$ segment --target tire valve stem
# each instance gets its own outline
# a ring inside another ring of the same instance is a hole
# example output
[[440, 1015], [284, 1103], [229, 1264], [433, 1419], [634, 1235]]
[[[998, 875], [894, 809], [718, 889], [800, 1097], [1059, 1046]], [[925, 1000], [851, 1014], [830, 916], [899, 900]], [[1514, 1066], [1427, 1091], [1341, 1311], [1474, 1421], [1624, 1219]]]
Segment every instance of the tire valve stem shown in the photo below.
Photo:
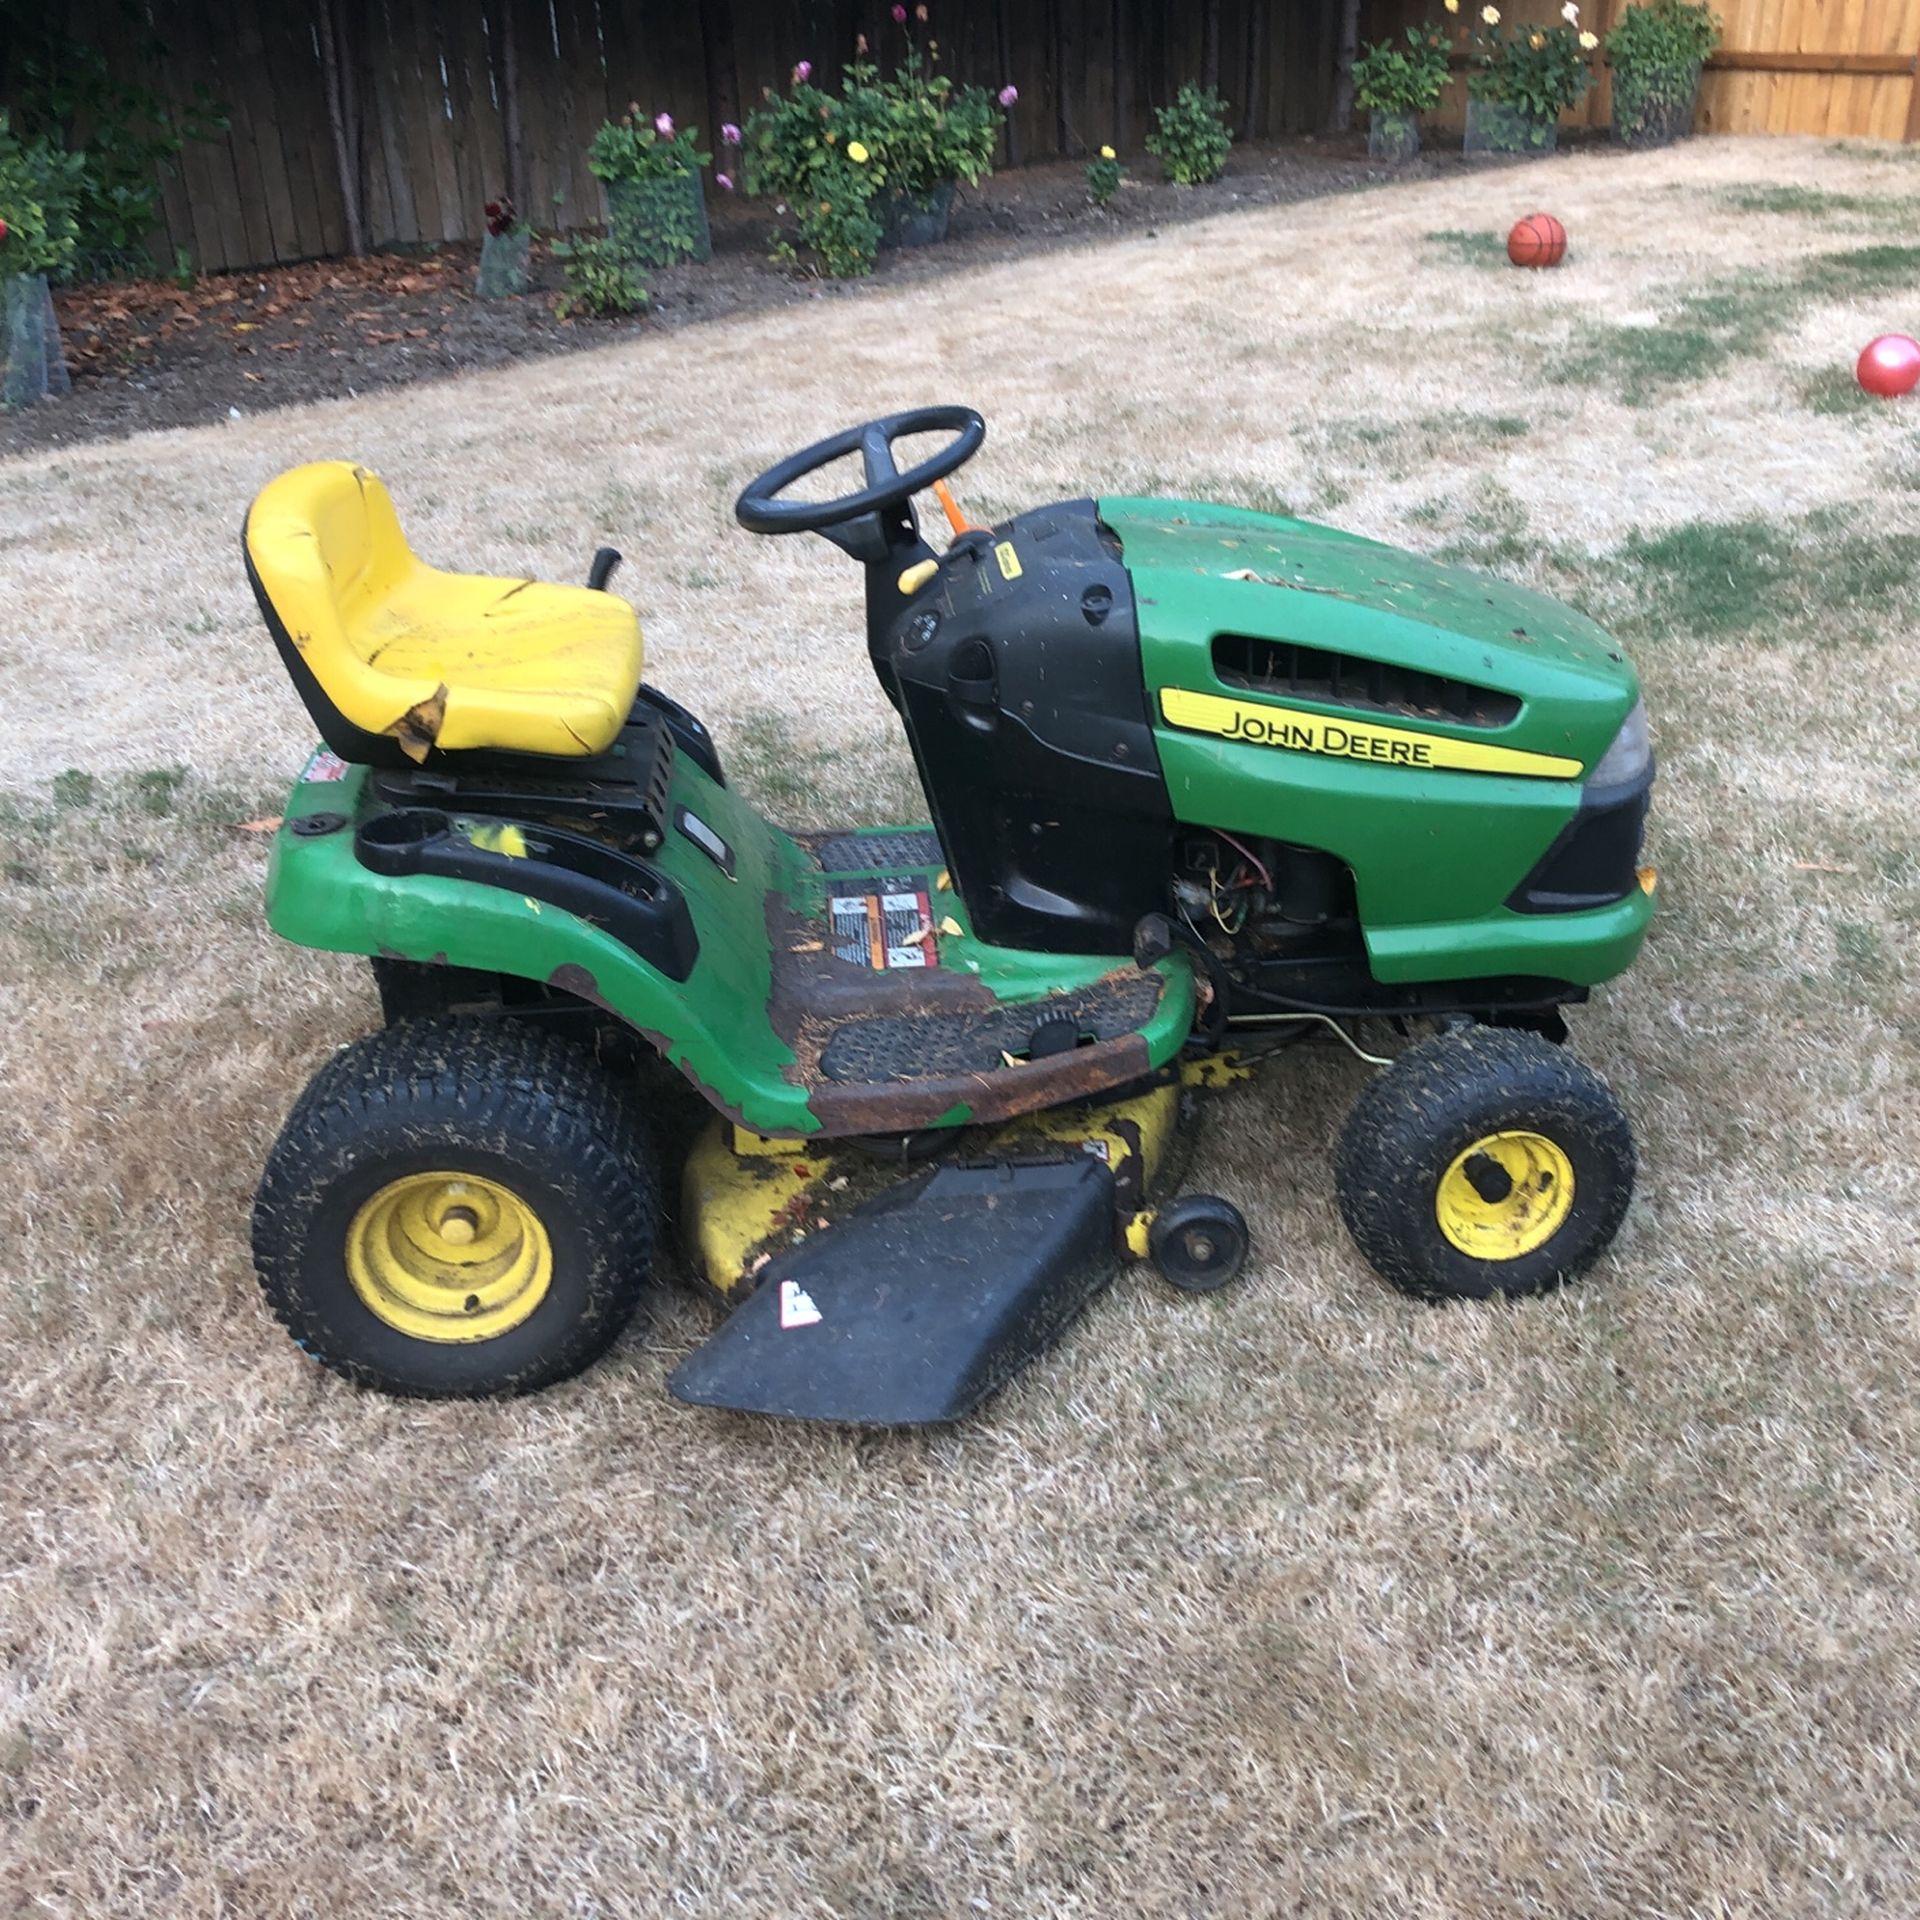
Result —
[[1466, 1161], [1463, 1171], [1480, 1199], [1490, 1205], [1500, 1204], [1512, 1194], [1514, 1184], [1512, 1177], [1501, 1163], [1485, 1152], [1476, 1152]]

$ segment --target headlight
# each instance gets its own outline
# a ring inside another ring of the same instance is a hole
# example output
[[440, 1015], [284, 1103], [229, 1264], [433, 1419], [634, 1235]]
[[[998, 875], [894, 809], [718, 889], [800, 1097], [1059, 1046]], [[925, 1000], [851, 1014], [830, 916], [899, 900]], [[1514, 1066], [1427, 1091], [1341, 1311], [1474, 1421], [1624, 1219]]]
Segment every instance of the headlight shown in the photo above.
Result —
[[1644, 776], [1651, 757], [1649, 726], [1644, 697], [1636, 702], [1609, 748], [1587, 776], [1589, 784], [1605, 787], [1624, 785]]

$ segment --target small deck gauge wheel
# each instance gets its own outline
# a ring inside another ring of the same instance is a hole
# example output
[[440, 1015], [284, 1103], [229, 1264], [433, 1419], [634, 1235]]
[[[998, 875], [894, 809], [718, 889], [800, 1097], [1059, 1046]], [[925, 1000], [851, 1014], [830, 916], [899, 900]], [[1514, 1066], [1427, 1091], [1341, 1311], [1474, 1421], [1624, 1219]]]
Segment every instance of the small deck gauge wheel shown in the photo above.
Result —
[[1199, 1293], [1219, 1290], [1234, 1280], [1244, 1268], [1250, 1245], [1248, 1226], [1239, 1208], [1221, 1197], [1191, 1194], [1158, 1211], [1149, 1229], [1148, 1250], [1166, 1282], [1183, 1291]]

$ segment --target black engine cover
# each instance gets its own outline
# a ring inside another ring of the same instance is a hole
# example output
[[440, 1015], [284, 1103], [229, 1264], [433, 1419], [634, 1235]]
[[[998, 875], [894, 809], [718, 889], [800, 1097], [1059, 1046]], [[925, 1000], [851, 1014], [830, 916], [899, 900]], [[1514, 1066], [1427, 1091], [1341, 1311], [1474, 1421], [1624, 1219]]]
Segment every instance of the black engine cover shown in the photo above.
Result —
[[949, 866], [978, 937], [995, 944], [1057, 952], [1125, 953], [1138, 918], [1165, 905], [1173, 817], [1153, 738], [1141, 665], [1133, 593], [1116, 538], [1100, 524], [1091, 499], [1034, 509], [993, 530], [964, 535], [944, 557], [936, 582], [907, 601], [875, 644], [876, 668], [900, 707]]

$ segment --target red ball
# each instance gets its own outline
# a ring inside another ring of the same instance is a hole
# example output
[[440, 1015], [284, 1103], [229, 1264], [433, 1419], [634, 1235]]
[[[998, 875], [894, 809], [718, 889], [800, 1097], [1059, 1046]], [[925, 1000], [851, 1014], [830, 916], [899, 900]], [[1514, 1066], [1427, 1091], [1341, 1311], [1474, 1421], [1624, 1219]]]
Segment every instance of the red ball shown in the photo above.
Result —
[[1877, 337], [1861, 352], [1856, 369], [1858, 382], [1867, 392], [1883, 397], [1902, 397], [1920, 383], [1920, 343], [1908, 336], [1891, 334]]
[[1536, 212], [1519, 221], [1510, 231], [1507, 242], [1508, 257], [1514, 265], [1527, 268], [1550, 268], [1558, 265], [1564, 257], [1568, 245], [1565, 227], [1553, 215]]

